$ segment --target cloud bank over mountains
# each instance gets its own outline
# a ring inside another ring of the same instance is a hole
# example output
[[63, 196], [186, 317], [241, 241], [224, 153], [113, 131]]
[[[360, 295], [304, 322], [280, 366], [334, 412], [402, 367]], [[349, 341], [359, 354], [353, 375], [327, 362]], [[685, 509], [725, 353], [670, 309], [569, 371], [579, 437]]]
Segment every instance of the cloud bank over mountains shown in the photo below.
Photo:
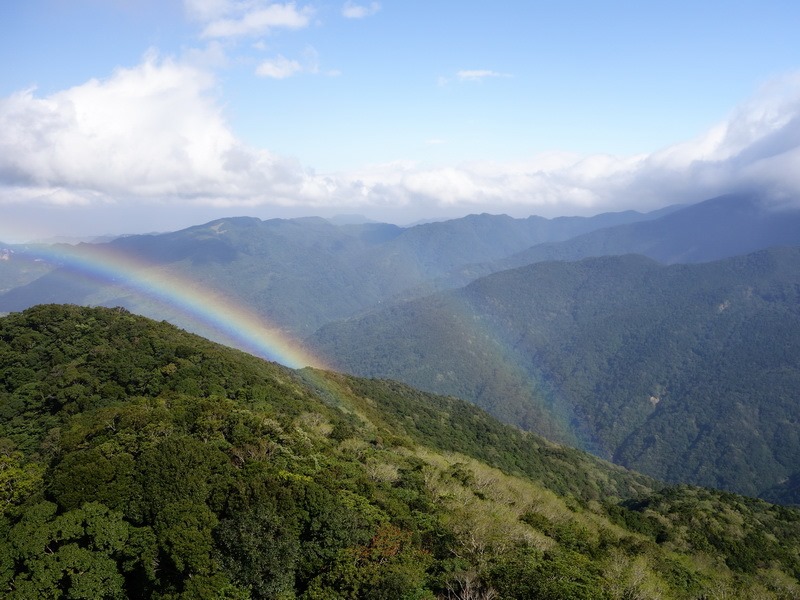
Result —
[[[205, 50], [188, 49], [182, 57], [165, 57], [149, 50], [138, 64], [54, 93], [39, 94], [34, 87], [0, 98], [0, 204], [4, 206], [145, 206], [218, 207], [244, 212], [251, 207], [288, 207], [311, 214], [329, 210], [352, 211], [387, 220], [484, 211], [514, 214], [585, 214], [633, 208], [645, 211], [675, 202], [689, 202], [743, 189], [769, 190], [777, 199], [800, 197], [800, 73], [791, 73], [768, 83], [716, 125], [694, 138], [645, 154], [627, 156], [574, 154], [555, 147], [553, 151], [503, 163], [476, 156], [474, 161], [436, 166], [417, 161], [414, 156], [397, 156], [397, 160], [346, 171], [320, 173], [301, 159], [283, 156], [245, 142], [228, 120], [219, 72], [233, 43], [252, 44], [257, 37], [314, 26], [315, 10], [297, 5], [225, 0], [185, 0], [185, 13], [198, 28], [197, 36], [207, 44]], [[303, 56], [275, 55], [254, 65], [253, 75], [277, 80], [320, 71], [316, 50], [308, 48]], [[455, 79], [481, 86], [514, 75], [485, 68], [455, 70]], [[377, 2], [342, 3], [340, 16], [351, 21], [374, 17], [382, 8]], [[440, 138], [432, 138], [423, 145], [445, 144]], [[330, 152], [338, 152], [333, 139]]]
[[358, 171], [320, 174], [308, 165], [243, 143], [230, 128], [215, 92], [216, 80], [209, 71], [150, 53], [137, 67], [116, 70], [108, 79], [95, 80], [43, 97], [31, 88], [0, 99], [0, 173], [3, 203], [38, 202], [59, 204], [116, 203], [151, 201], [237, 207], [265, 205], [323, 207], [333, 204], [365, 209], [395, 207], [414, 213], [413, 207], [463, 207], [465, 211], [485, 209], [538, 212], [557, 205], [568, 211], [649, 208], [673, 202], [700, 199], [742, 188], [766, 188], [777, 193], [798, 194], [800, 183], [800, 73], [771, 82], [709, 131], [693, 139], [644, 155], [621, 157], [606, 155], [584, 156], [555, 152], [515, 162], [477, 161], [444, 167], [427, 167], [410, 159], [364, 167]]

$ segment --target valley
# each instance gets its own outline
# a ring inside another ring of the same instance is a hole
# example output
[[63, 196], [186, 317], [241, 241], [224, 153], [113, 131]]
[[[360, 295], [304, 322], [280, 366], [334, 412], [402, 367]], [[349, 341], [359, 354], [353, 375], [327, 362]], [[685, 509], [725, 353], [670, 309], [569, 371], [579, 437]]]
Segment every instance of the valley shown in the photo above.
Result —
[[123, 307], [152, 318], [164, 319], [230, 345], [240, 345], [241, 339], [220, 334], [217, 321], [209, 325], [201, 307], [188, 319], [189, 306], [199, 307], [205, 298], [230, 318], [240, 306], [275, 330], [274, 341], [248, 351], [301, 342], [310, 361], [362, 376], [396, 379], [428, 391], [468, 399], [503, 421], [593, 453], [662, 480], [710, 486], [787, 503], [798, 502], [795, 480], [800, 441], [797, 437], [798, 346], [799, 213], [775, 209], [757, 197], [727, 196], [647, 214], [629, 212], [585, 218], [521, 219], [486, 214], [404, 228], [380, 223], [338, 224], [315, 218], [288, 220], [226, 219], [171, 233], [122, 237], [107, 243], [18, 248], [0, 266], [6, 280], [22, 282], [0, 295], [0, 310], [11, 313], [43, 302]]
[[27, 0], [0, 4], [0, 444], [0, 600], [800, 600], [800, 77], [797, 36], [800, 2], [383, 2], [379, 0]]

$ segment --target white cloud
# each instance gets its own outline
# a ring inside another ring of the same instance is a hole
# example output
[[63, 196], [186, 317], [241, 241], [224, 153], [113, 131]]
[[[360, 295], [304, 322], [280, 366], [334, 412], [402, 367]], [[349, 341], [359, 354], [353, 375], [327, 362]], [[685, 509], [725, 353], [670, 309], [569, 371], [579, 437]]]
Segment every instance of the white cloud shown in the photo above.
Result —
[[794, 74], [771, 83], [752, 99], [738, 107], [728, 118], [693, 140], [676, 144], [651, 154], [626, 157], [599, 155], [584, 156], [555, 152], [512, 163], [481, 161], [440, 168], [425, 168], [409, 163], [394, 163], [364, 170], [351, 176], [362, 183], [364, 198], [390, 197], [428, 206], [462, 206], [464, 211], [489, 209], [495, 212], [554, 212], [590, 212], [631, 208], [649, 209], [677, 202], [691, 202], [742, 189], [767, 191], [783, 198], [795, 198], [795, 204], [800, 204], [800, 74]]
[[[273, 30], [279, 28], [295, 30], [307, 28], [315, 11], [309, 6], [299, 8], [295, 2], [277, 3], [264, 0], [184, 0], [185, 12], [203, 26], [201, 37], [210, 39], [209, 48], [215, 47], [221, 49], [217, 54], [226, 58], [222, 48], [223, 42], [231, 48], [230, 40], [245, 37], [252, 37], [268, 34]], [[319, 57], [317, 51], [309, 45], [303, 53], [302, 61], [288, 58], [281, 54], [259, 62], [255, 70], [256, 76], [280, 79], [288, 78], [301, 72], [317, 74], [319, 70]], [[249, 49], [261, 52], [268, 50], [268, 46], [264, 39], [257, 39], [249, 43]], [[253, 56], [244, 59], [239, 45], [239, 54], [235, 59], [246, 62], [258, 60]], [[224, 62], [218, 61], [217, 64], [207, 64], [212, 68], [224, 66]]]
[[274, 190], [295, 189], [289, 183], [305, 177], [301, 169], [290, 161], [242, 145], [230, 130], [213, 94], [215, 82], [208, 73], [182, 63], [149, 55], [137, 68], [119, 69], [107, 80], [96, 80], [41, 98], [31, 88], [0, 100], [0, 176], [6, 201], [37, 201], [78, 204], [136, 198], [185, 199], [202, 202], [244, 201]]
[[350, 0], [349, 0], [342, 6], [342, 14], [345, 18], [354, 19], [361, 19], [373, 15], [379, 11], [381, 7], [378, 2], [373, 2], [368, 5], [360, 5]]
[[[305, 207], [309, 213], [339, 206], [375, 213], [397, 210], [418, 216], [444, 210], [555, 214], [638, 208], [644, 210], [676, 202], [690, 202], [743, 188], [768, 189], [789, 198], [800, 198], [800, 74], [772, 83], [699, 138], [644, 155], [624, 157], [605, 155], [580, 156], [557, 151], [514, 162], [479, 161], [436, 168], [425, 167], [413, 161], [398, 161], [340, 173], [316, 174], [298, 162], [244, 144], [230, 129], [216, 94], [216, 81], [207, 71], [191, 63], [148, 55], [138, 67], [116, 70], [108, 79], [96, 80], [43, 97], [30, 88], [0, 99], [0, 203], [32, 205], [129, 206], [144, 202], [175, 206], [254, 207], [260, 206]], [[266, 77], [297, 71], [297, 63], [281, 57], [264, 68]]]
[[188, 14], [196, 20], [204, 24], [202, 38], [231, 38], [260, 35], [277, 28], [292, 29], [301, 29], [307, 27], [314, 12], [311, 7], [298, 8], [294, 2], [284, 3], [271, 3], [260, 1], [206, 0], [185, 0], [185, 7]]
[[[302, 53], [302, 62], [293, 59], [289, 59], [281, 55], [261, 62], [255, 71], [258, 76], [279, 79], [284, 79], [303, 72], [313, 74], [320, 73], [318, 52], [312, 47], [308, 45]], [[332, 76], [338, 76], [340, 72], [334, 71], [330, 71], [325, 74]]]
[[303, 68], [298, 61], [288, 59], [281, 55], [272, 59], [264, 61], [257, 67], [256, 74], [262, 77], [281, 79], [289, 77], [303, 70]]
[[199, 21], [208, 21], [217, 19], [233, 11], [237, 4], [234, 0], [184, 0], [184, 7], [187, 14], [192, 18]]

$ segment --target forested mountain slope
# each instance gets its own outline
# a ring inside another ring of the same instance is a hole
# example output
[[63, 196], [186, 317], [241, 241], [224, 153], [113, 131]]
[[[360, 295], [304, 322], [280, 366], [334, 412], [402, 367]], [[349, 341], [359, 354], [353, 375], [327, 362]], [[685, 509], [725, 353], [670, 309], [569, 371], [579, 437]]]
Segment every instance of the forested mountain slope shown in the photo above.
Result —
[[690, 487], [662, 488], [649, 479], [503, 425], [463, 401], [425, 394], [394, 382], [366, 380], [314, 370], [292, 371], [118, 309], [91, 309], [51, 304], [0, 318], [0, 594], [7, 598], [362, 598], [367, 599], [502, 598], [790, 598], [798, 595], [800, 512], [743, 497]]
[[477, 403], [502, 420], [576, 444], [619, 463], [661, 479], [707, 485], [787, 502], [800, 502], [793, 484], [800, 461], [800, 397], [800, 248], [778, 248], [712, 263], [664, 266], [642, 257], [628, 256], [540, 263], [482, 278], [460, 290], [417, 300], [323, 328], [311, 339], [313, 345], [343, 371], [399, 379], [426, 390], [457, 395]]
[[[329, 321], [352, 316], [396, 297], [415, 297], [438, 289], [438, 280], [461, 265], [503, 258], [543, 241], [561, 240], [599, 227], [657, 217], [662, 211], [646, 215], [630, 211], [590, 217], [514, 219], [503, 215], [473, 215], [460, 219], [405, 228], [384, 224], [335, 225], [321, 218], [259, 220], [245, 217], [224, 219], [167, 234], [126, 236], [105, 244], [82, 244], [79, 249], [81, 260], [73, 260], [70, 246], [34, 247], [0, 262], [0, 293], [0, 312], [17, 311], [39, 303], [62, 302], [90, 305], [124, 306], [138, 313], [161, 319], [173, 317], [169, 310], [154, 304], [150, 298], [116, 281], [113, 273], [101, 277], [95, 269], [85, 270], [87, 256], [89, 264], [106, 264], [111, 256], [135, 264], [145, 277], [183, 277], [199, 287], [220, 291], [235, 303], [247, 306], [289, 335], [306, 336]], [[21, 268], [34, 265], [42, 276], [35, 280]], [[63, 267], [45, 275], [49, 264]]]

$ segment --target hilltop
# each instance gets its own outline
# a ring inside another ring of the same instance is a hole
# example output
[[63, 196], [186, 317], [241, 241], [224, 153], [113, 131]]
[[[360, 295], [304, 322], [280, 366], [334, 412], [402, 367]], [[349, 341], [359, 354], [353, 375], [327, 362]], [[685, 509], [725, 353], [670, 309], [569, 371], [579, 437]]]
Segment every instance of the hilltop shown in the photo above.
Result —
[[0, 587], [7, 598], [419, 598], [665, 598], [734, 597], [787, 598], [800, 592], [795, 579], [800, 569], [800, 512], [740, 496], [687, 486], [669, 487], [586, 454], [498, 423], [479, 409], [458, 399], [431, 395], [392, 381], [370, 380], [310, 369], [293, 371], [119, 309], [48, 305], [0, 318], [0, 481], [3, 495], [0, 544]]

